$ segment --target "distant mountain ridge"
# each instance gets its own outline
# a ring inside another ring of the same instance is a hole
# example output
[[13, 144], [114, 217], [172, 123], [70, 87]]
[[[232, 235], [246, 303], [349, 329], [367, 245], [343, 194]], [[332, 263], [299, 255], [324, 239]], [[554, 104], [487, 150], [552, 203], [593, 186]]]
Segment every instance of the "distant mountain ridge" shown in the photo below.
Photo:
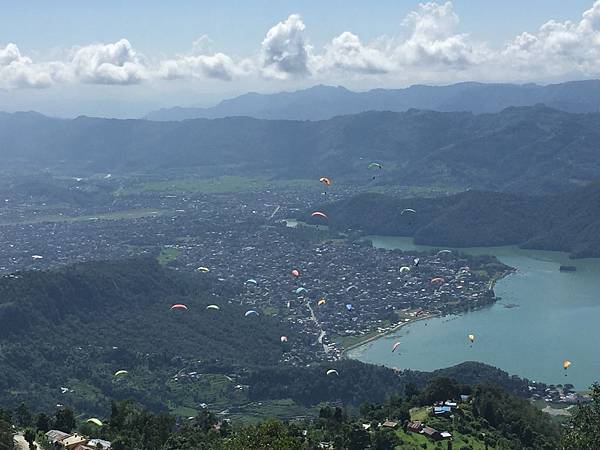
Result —
[[[244, 117], [208, 120], [202, 119], [178, 122], [156, 122], [144, 120], [122, 120], [81, 117], [73, 120], [52, 119], [32, 113], [0, 115], [0, 157], [5, 171], [14, 168], [28, 171], [45, 169], [73, 176], [89, 173], [124, 173], [189, 168], [209, 168], [211, 174], [253, 175], [266, 173], [283, 178], [313, 178], [326, 174], [332, 178], [358, 184], [420, 186], [432, 185], [541, 194], [568, 190], [600, 179], [600, 113], [575, 114], [538, 106], [511, 108], [492, 114], [452, 113], [412, 110], [403, 113], [371, 112], [338, 117], [323, 121], [297, 121], [263, 120]], [[384, 165], [374, 181], [367, 167], [371, 160]]]
[[434, 86], [416, 85], [403, 89], [375, 89], [364, 92], [354, 92], [342, 87], [319, 85], [303, 90], [270, 94], [249, 93], [230, 99], [224, 100], [215, 106], [206, 108], [186, 107], [166, 108], [151, 112], [144, 118], [155, 121], [176, 121], [200, 118], [217, 118], [243, 116], [264, 119], [310, 120], [324, 120], [340, 115], [353, 114], [369, 111], [383, 111], [402, 112], [411, 109], [422, 109], [447, 112], [454, 111], [466, 111], [476, 113], [495, 113], [512, 106], [532, 106], [539, 104], [568, 112], [600, 112], [600, 79], [568, 82], [543, 86], [535, 84], [489, 84], [468, 82], [445, 86]]

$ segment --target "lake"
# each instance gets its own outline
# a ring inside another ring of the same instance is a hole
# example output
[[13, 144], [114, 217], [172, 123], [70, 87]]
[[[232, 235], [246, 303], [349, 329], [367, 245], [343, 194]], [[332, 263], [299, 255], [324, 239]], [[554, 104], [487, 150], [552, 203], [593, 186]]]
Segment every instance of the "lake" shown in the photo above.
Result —
[[[600, 259], [570, 260], [565, 253], [519, 249], [515, 247], [461, 248], [466, 253], [495, 255], [504, 263], [517, 269], [516, 273], [509, 275], [495, 285], [496, 296], [503, 298], [490, 307], [462, 315], [428, 319], [410, 324], [393, 333], [350, 351], [347, 356], [366, 362], [401, 368], [430, 371], [470, 360], [484, 362], [516, 375], [534, 380], [555, 384], [568, 382], [583, 390], [600, 377]], [[411, 238], [371, 236], [374, 246], [386, 249], [425, 250], [433, 247], [414, 245]], [[559, 272], [559, 265], [576, 265], [577, 272]], [[573, 362], [565, 378], [562, 364], [564, 358]], [[470, 347], [467, 334], [476, 334], [476, 342]], [[398, 341], [402, 343], [395, 353], [391, 353], [392, 344]], [[505, 308], [510, 304], [520, 305], [513, 308]]]

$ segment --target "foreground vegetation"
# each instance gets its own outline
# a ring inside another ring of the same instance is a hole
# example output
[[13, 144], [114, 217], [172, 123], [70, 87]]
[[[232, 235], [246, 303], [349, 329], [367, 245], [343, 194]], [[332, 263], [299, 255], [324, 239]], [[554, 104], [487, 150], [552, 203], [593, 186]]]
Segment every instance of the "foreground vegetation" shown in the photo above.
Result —
[[[363, 403], [359, 411], [351, 414], [339, 406], [322, 406], [314, 419], [290, 421], [265, 420], [253, 425], [242, 425], [224, 420], [217, 415], [205, 410], [192, 419], [180, 420], [166, 413], [152, 413], [131, 402], [112, 403], [110, 413], [102, 419], [103, 424], [100, 428], [86, 422], [84, 417], [77, 419], [69, 408], [60, 408], [52, 416], [42, 412], [33, 415], [23, 404], [12, 413], [2, 412], [2, 425], [0, 446], [8, 443], [11, 432], [8, 426], [11, 421], [25, 433], [26, 439], [36, 439], [45, 448], [49, 448], [42, 434], [53, 428], [69, 433], [77, 429], [81, 434], [111, 441], [113, 450], [240, 450], [265, 449], [292, 450], [324, 448], [353, 450], [368, 449], [384, 450], [421, 448], [426, 449], [558, 449], [561, 436], [558, 426], [528, 402], [493, 386], [483, 385], [472, 387], [460, 384], [448, 378], [436, 378], [420, 391], [413, 386], [381, 403]], [[405, 426], [410, 418], [410, 409], [416, 407], [426, 411], [422, 418], [428, 426], [451, 434], [453, 438], [443, 441], [433, 440], [422, 434], [408, 431]], [[450, 398], [459, 402], [452, 417], [432, 417], [428, 406]]]

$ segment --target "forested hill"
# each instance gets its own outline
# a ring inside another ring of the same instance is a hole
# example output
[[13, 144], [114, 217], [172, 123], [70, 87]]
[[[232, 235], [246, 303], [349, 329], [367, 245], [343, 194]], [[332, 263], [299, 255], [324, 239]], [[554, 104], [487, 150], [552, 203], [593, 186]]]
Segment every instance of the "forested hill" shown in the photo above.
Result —
[[468, 111], [476, 113], [498, 112], [507, 107], [514, 106], [531, 106], [540, 104], [570, 112], [598, 112], [600, 108], [600, 80], [585, 80], [542, 86], [534, 84], [519, 85], [511, 84], [489, 84], [469, 82], [445, 86], [431, 86], [417, 85], [402, 89], [376, 89], [364, 92], [354, 92], [342, 87], [325, 86], [321, 85], [298, 91], [269, 94], [249, 93], [224, 101], [211, 108], [175, 107], [152, 112], [146, 116], [149, 120], [169, 121], [199, 118], [218, 118], [236, 116], [247, 116], [266, 119], [321, 120], [344, 114], [353, 114], [371, 110], [401, 112], [412, 108], [442, 111]]
[[[341, 202], [325, 205], [320, 208], [328, 214], [330, 227], [340, 230], [353, 229], [368, 234], [415, 236], [415, 243], [441, 246], [460, 247], [483, 246], [518, 245], [528, 248], [566, 251], [577, 257], [600, 256], [600, 184], [596, 183], [567, 193], [535, 197], [505, 193], [470, 191], [446, 197], [430, 198], [399, 199], [379, 194], [363, 194]], [[414, 209], [417, 213], [401, 212], [406, 208]]]
[[[284, 351], [279, 337], [286, 334], [291, 339], [300, 340], [288, 326], [267, 315], [244, 317], [245, 308], [215, 294], [227, 294], [218, 281], [208, 276], [181, 276], [176, 272], [162, 268], [154, 259], [136, 259], [119, 262], [98, 262], [79, 264], [55, 271], [41, 272], [25, 272], [0, 278], [0, 364], [0, 404], [21, 400], [40, 405], [51, 405], [69, 400], [79, 403], [80, 408], [88, 410], [107, 405], [105, 396], [121, 398], [133, 397], [150, 406], [164, 407], [167, 399], [166, 382], [182, 369], [194, 365], [245, 366], [257, 364], [276, 364]], [[113, 384], [113, 373], [123, 369], [131, 372], [131, 383]], [[72, 396], [61, 394], [60, 387], [77, 385]], [[172, 304], [187, 304], [188, 311], [170, 310]], [[210, 304], [219, 305], [219, 311], [205, 309]]]
[[[313, 178], [324, 175], [359, 185], [386, 185], [459, 186], [489, 190], [538, 193], [562, 191], [600, 178], [599, 144], [600, 140], [600, 113], [572, 114], [540, 106], [507, 109], [495, 114], [447, 113], [413, 110], [402, 113], [369, 112], [316, 122], [301, 121], [261, 120], [241, 117], [211, 120], [201, 119], [178, 122], [154, 122], [143, 120], [113, 120], [82, 117], [72, 120], [51, 119], [34, 113], [0, 114], [0, 155], [5, 169], [36, 170], [45, 169], [71, 176], [80, 176], [92, 173], [125, 173], [187, 168], [204, 168], [208, 173], [241, 175], [266, 174], [284, 178]], [[378, 161], [383, 167], [374, 181], [367, 167], [370, 161]]]

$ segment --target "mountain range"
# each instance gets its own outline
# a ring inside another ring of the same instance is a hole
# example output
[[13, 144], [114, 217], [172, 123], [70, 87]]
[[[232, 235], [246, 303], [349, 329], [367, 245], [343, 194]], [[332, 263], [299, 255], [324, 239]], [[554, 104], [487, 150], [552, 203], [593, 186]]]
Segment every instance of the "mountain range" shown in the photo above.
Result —
[[[289, 178], [313, 178], [326, 175], [338, 181], [344, 180], [358, 185], [449, 186], [487, 190], [538, 193], [562, 191], [600, 179], [600, 113], [569, 113], [542, 106], [529, 107], [512, 107], [494, 114], [452, 113], [412, 110], [403, 113], [369, 112], [319, 121], [266, 120], [249, 118], [201, 119], [178, 122], [155, 122], [144, 120], [123, 120], [82, 117], [71, 120], [49, 118], [35, 113], [0, 114], [0, 155], [4, 168], [28, 171], [47, 169], [72, 176], [97, 173], [159, 172], [167, 169], [204, 168], [214, 174], [254, 175], [259, 174]], [[383, 169], [375, 172], [367, 168], [372, 160], [382, 164]]]
[[303, 90], [270, 94], [249, 93], [230, 99], [224, 100], [215, 106], [206, 108], [192, 107], [174, 107], [151, 112], [144, 118], [155, 121], [175, 121], [199, 118], [216, 118], [243, 116], [266, 119], [311, 120], [324, 120], [335, 116], [370, 111], [385, 111], [402, 112], [411, 109], [424, 109], [448, 112], [453, 111], [467, 111], [475, 113], [494, 113], [511, 106], [532, 106], [540, 104], [568, 112], [598, 112], [600, 108], [600, 80], [584, 80], [543, 86], [535, 84], [489, 84], [468, 82], [445, 86], [433, 86], [417, 85], [402, 89], [375, 89], [364, 92], [354, 92], [342, 87], [319, 85]]

